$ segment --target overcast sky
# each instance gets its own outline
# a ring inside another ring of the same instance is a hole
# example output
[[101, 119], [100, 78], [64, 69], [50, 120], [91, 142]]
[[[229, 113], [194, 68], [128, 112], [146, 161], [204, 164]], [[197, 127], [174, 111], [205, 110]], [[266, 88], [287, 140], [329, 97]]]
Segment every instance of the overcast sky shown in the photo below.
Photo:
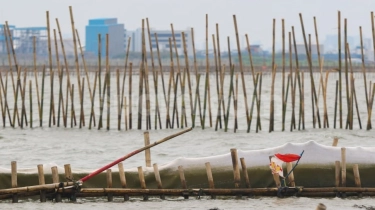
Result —
[[302, 42], [302, 34], [300, 26], [299, 13], [303, 15], [306, 33], [314, 34], [313, 16], [316, 16], [318, 25], [319, 41], [323, 42], [327, 34], [337, 34], [337, 11], [341, 10], [342, 23], [343, 27], [344, 18], [348, 18], [348, 36], [359, 36], [359, 26], [363, 27], [364, 37], [371, 38], [371, 17], [370, 12], [375, 9], [375, 0], [369, 0], [260, 0], [188, 0], [184, 1], [180, 0], [75, 0], [0, 0], [1, 4], [0, 11], [0, 19], [1, 23], [7, 22], [18, 27], [46, 26], [46, 11], [50, 12], [51, 27], [56, 28], [55, 18], [59, 19], [63, 33], [65, 37], [71, 36], [71, 29], [69, 13], [69, 6], [73, 7], [74, 18], [76, 26], [80, 33], [81, 39], [84, 39], [85, 29], [89, 19], [116, 17], [120, 23], [124, 23], [127, 30], [134, 30], [141, 27], [142, 18], [149, 18], [151, 27], [157, 29], [170, 29], [170, 23], [173, 23], [175, 31], [193, 27], [195, 31], [196, 43], [197, 48], [205, 48], [205, 15], [208, 14], [209, 24], [209, 41], [213, 40], [212, 35], [215, 31], [215, 24], [219, 23], [222, 49], [226, 41], [226, 37], [230, 36], [233, 44], [235, 44], [235, 38], [233, 20], [233, 15], [236, 14], [240, 36], [248, 33], [251, 43], [261, 43], [264, 48], [270, 48], [272, 44], [272, 19], [276, 18], [276, 30], [277, 42], [281, 44], [281, 19], [284, 18], [287, 32], [291, 30], [291, 26], [295, 26], [298, 42]]

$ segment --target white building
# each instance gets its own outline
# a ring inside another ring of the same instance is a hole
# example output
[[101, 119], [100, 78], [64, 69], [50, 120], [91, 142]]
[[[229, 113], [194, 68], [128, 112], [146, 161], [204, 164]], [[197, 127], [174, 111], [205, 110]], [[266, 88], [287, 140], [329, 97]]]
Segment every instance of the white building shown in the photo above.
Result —
[[[157, 44], [159, 45], [159, 49], [161, 52], [165, 51], [169, 52], [170, 48], [169, 39], [171, 39], [171, 45], [173, 53], [175, 52], [175, 47], [173, 39], [173, 35], [171, 30], [159, 30], [151, 29], [150, 31], [151, 37], [151, 41], [152, 49], [156, 54], [157, 48]], [[182, 30], [174, 30], [174, 35], [177, 49], [179, 56], [183, 56], [184, 54], [183, 38], [182, 33], [184, 33], [187, 52], [189, 57], [193, 55], [191, 29], [189, 28], [184, 31]], [[138, 28], [137, 30], [133, 31], [126, 31], [125, 42], [127, 46], [129, 36], [130, 38], [131, 36], [130, 51], [135, 52], [142, 52], [142, 29]], [[145, 30], [146, 51], [149, 52], [150, 50], [150, 45], [149, 41], [148, 32], [146, 28]], [[156, 41], [155, 35], [157, 35], [157, 39]]]

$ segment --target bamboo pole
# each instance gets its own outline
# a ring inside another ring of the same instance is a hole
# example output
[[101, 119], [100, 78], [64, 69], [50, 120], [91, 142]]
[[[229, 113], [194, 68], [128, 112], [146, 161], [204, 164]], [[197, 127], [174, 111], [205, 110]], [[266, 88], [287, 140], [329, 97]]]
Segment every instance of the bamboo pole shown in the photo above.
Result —
[[338, 137], [334, 137], [334, 139], [332, 145], [333, 146], [337, 146], [339, 138], [338, 140]]
[[282, 107], [282, 131], [285, 131], [285, 127], [286, 107], [285, 96], [286, 98], [285, 91], [285, 23], [283, 18], [282, 21], [282, 102], [283, 100]]
[[232, 161], [233, 169], [234, 178], [234, 182], [235, 188], [239, 188], [240, 186], [240, 172], [238, 164], [238, 160], [237, 149], [231, 148], [233, 149], [230, 149]]
[[[187, 189], [187, 186], [185, 177], [184, 173], [183, 166], [178, 166], [178, 168], [181, 184], [181, 188], [183, 189]], [[188, 199], [190, 197], [187, 195], [183, 195], [184, 199]]]
[[[109, 56], [109, 36], [110, 35], [106, 34], [106, 79], [107, 89], [106, 87], [107, 93], [107, 125], [106, 127], [108, 131], [110, 128], [110, 105], [111, 99], [110, 94], [111, 84], [110, 79], [111, 75], [110, 73]], [[104, 92], [103, 90], [103, 96], [104, 94], [105, 90]]]
[[[8, 35], [10, 40], [11, 40], [8, 24], [7, 26], [7, 20], [6, 23], [4, 26], [5, 39], [7, 50], [7, 54], [9, 65], [9, 69], [12, 81], [13, 92], [14, 98], [16, 95], [16, 90], [13, 73], [12, 66], [12, 62], [10, 54], [10, 49], [8, 41]], [[15, 126], [15, 121], [10, 119], [12, 118], [9, 116], [10, 125], [13, 127]], [[18, 110], [16, 109], [14, 111], [18, 116]], [[9, 43], [13, 46], [12, 42], [10, 41], [12, 43]], [[17, 69], [16, 67], [16, 71], [18, 71]], [[11, 114], [9, 113], [8, 113], [9, 115]]]
[[186, 33], [182, 32], [182, 38], [184, 50], [184, 53], [185, 65], [187, 76], [188, 83], [189, 95], [190, 109], [191, 113], [191, 117], [192, 119], [193, 109], [193, 103], [192, 90], [191, 79], [189, 65], [189, 58], [187, 52], [187, 48], [186, 43], [185, 34]]
[[193, 114], [192, 119], [193, 117], [192, 124], [192, 128], [196, 127], [195, 126], [195, 125], [196, 109], [198, 101], [199, 91], [199, 90], [200, 74], [197, 75], [197, 80], [195, 95], [194, 103]]
[[246, 165], [245, 160], [244, 158], [240, 158], [240, 159], [242, 170], [243, 175], [245, 179], [246, 186], [247, 188], [251, 188], [250, 182], [248, 174]]
[[[146, 181], [145, 183], [144, 175], [143, 171], [142, 166], [139, 166], [138, 168], [138, 172], [140, 183], [142, 189], [146, 189]], [[143, 195], [143, 200], [146, 200], [144, 201], [148, 200], [148, 195]]]
[[132, 127], [132, 62], [130, 62], [129, 67], [129, 128], [131, 131]]
[[336, 92], [335, 97], [335, 101], [334, 116], [334, 129], [336, 129], [336, 122], [337, 108], [338, 94], [338, 90], [339, 86], [338, 84], [338, 80], [336, 80], [336, 89], [335, 94]]
[[[259, 111], [260, 107], [258, 105], [257, 93], [257, 89], [259, 78], [259, 73], [256, 73], [256, 79], [254, 84], [254, 88], [252, 100], [252, 104], [250, 110], [250, 122], [247, 129], [247, 132], [250, 132], [250, 130], [252, 115], [253, 111], [254, 103], [256, 100], [257, 118], [259, 114], [260, 109]], [[259, 126], [258, 122], [258, 118], [257, 120], [256, 126], [256, 130], [258, 130], [258, 126]]]
[[366, 70], [364, 58], [363, 43], [362, 31], [362, 27], [360, 25], [359, 29], [360, 33], [360, 39], [361, 53], [362, 69], [363, 76], [364, 82], [364, 86], [366, 102], [367, 113], [369, 113], [369, 103], [367, 87], [367, 85]]
[[[107, 187], [108, 188], [112, 188], [113, 183], [112, 182], [112, 173], [111, 169], [107, 169], [106, 173]], [[107, 196], [107, 198], [108, 202], [112, 202], [113, 200], [113, 195], [112, 193], [108, 193]]]
[[[194, 62], [194, 67], [196, 79], [197, 85], [198, 83], [198, 70], [196, 56], [195, 46], [194, 35], [194, 30], [195, 29], [191, 28], [192, 45], [192, 46]], [[198, 94], [199, 95], [196, 95], [199, 111], [200, 121], [202, 127], [203, 124], [203, 118], [201, 110], [201, 104], [199, 90], [197, 86]], [[195, 120], [194, 123], [195, 125]]]
[[[38, 172], [39, 184], [40, 185], [45, 185], [45, 180], [43, 168], [43, 165], [39, 164], [41, 165], [37, 165]], [[46, 202], [46, 192], [43, 190], [41, 190], [40, 193], [40, 201], [42, 202]]]
[[361, 188], [361, 183], [359, 171], [358, 166], [358, 164], [354, 164], [353, 167], [353, 172], [354, 176], [355, 186]]
[[338, 52], [339, 74], [339, 109], [340, 125], [340, 129], [344, 128], [343, 127], [342, 122], [342, 84], [341, 67], [341, 31], [341, 13], [342, 12], [338, 11]]
[[[156, 33], [154, 33], [155, 40], [156, 44], [158, 59], [159, 66], [159, 70], [161, 77], [163, 93], [165, 104], [166, 109], [167, 107], [167, 103], [168, 103], [166, 94], [164, 78], [164, 72], [161, 59], [159, 47], [158, 38]], [[168, 128], [168, 125], [166, 125], [166, 128]]]
[[[296, 128], [295, 111], [295, 100], [296, 84], [297, 83], [293, 82], [293, 56], [292, 39], [291, 32], [288, 33], [289, 45], [289, 63], [291, 79], [291, 93], [292, 107], [291, 122], [290, 131], [291, 131]], [[297, 76], [295, 73], [294, 80], [296, 80]]]
[[[145, 162], [146, 167], [151, 167], [151, 153], [150, 149], [146, 149], [145, 152]], [[144, 145], [147, 146], [150, 144], [150, 140], [149, 133], [147, 130], [145, 133], [144, 131]]]
[[[148, 34], [148, 38], [150, 50], [151, 59], [152, 69], [153, 80], [154, 84], [155, 98], [155, 129], [157, 129], [157, 128], [158, 116], [159, 118], [159, 123], [161, 119], [160, 118], [159, 103], [157, 95], [157, 79], [155, 67], [154, 62], [154, 58], [153, 54], [151, 36], [149, 24], [148, 18], [146, 18], [147, 28]], [[158, 125], [161, 126], [161, 125], [162, 124]]]
[[[13, 122], [15, 122], [15, 116], [17, 116], [18, 123], [20, 126], [20, 121], [17, 103], [18, 97], [18, 92], [21, 91], [22, 93], [22, 87], [20, 77], [21, 69], [17, 62], [17, 59], [14, 47], [14, 43], [13, 40], [12, 35], [9, 28], [8, 22], [6, 20], [6, 26], [8, 34], [7, 35], [9, 38], [10, 45], [12, 52], [14, 62], [17, 73], [17, 81], [15, 93], [15, 100], [14, 109]], [[12, 81], [13, 83], [13, 76], [12, 71], [11, 69]], [[13, 123], [13, 128], [15, 125], [15, 123]]]
[[[3, 90], [1, 85], [0, 88], [0, 100], [1, 110], [3, 125], [4, 128], [5, 126], [5, 121], [6, 117], [5, 108], [5, 103], [3, 106], [3, 98], [2, 100], [3, 96], [2, 98], [3, 92], [2, 94]], [[0, 73], [0, 78], [2, 82], [2, 77]]]
[[[83, 102], [84, 98], [84, 87], [85, 77], [82, 77], [82, 91], [81, 89], [82, 94], [80, 100], [81, 104], [85, 103]], [[83, 128], [81, 127], [84, 126], [83, 123], [84, 125], [84, 121], [81, 117], [80, 119], [79, 128]], [[83, 111], [83, 106], [81, 106], [81, 114]]]
[[269, 132], [275, 131], [274, 130], [274, 85], [275, 79], [274, 75], [276, 74], [275, 53], [275, 26], [275, 19], [273, 19], [273, 29], [272, 54], [272, 65], [271, 74], [272, 78], [271, 91], [270, 110], [270, 115], [269, 128]]
[[[49, 15], [49, 11], [46, 11], [47, 27], [47, 35], [48, 53], [49, 65], [50, 71], [50, 75], [51, 81], [50, 79], [51, 89], [50, 100], [49, 117], [49, 121], [48, 126], [51, 127], [52, 113], [53, 97], [53, 83], [52, 76], [53, 72], [52, 61], [51, 42], [50, 26]], [[43, 102], [42, 103], [43, 105]]]
[[146, 53], [144, 48], [145, 40], [144, 38], [145, 34], [144, 29], [145, 31], [144, 24], [144, 19], [142, 19], [142, 56], [140, 72], [139, 77], [140, 77], [139, 82], [139, 92], [138, 109], [138, 130], [142, 129], [142, 106], [143, 88], [143, 79], [144, 73], [143, 75], [144, 67], [145, 53]]
[[345, 48], [344, 52], [345, 58], [345, 75], [346, 93], [348, 114], [347, 115], [346, 125], [344, 126], [348, 127], [351, 122], [350, 123], [351, 115], [352, 115], [350, 110], [351, 108], [351, 104], [350, 102], [351, 98], [349, 89], [350, 83], [349, 85], [348, 70], [349, 66], [348, 63], [348, 59], [347, 34], [347, 20], [348, 19], [344, 18], [344, 44]]
[[54, 98], [53, 96], [54, 92], [54, 87], [53, 89], [54, 83], [54, 71], [51, 71], [50, 74], [50, 86], [51, 84], [50, 91], [51, 91], [50, 93], [51, 97], [50, 95], [50, 100], [49, 117], [49, 122], [48, 126], [51, 127], [52, 119], [53, 106], [54, 102], [53, 104]]
[[[321, 128], [321, 124], [319, 112], [319, 109], [317, 101], [318, 101], [316, 91], [315, 84], [312, 71], [312, 61], [311, 54], [308, 49], [307, 44], [305, 33], [305, 32], [302, 15], [301, 13], [299, 14], [300, 18], [301, 24], [304, 41], [306, 50], [306, 55], [308, 56], [308, 60], [310, 73], [310, 80], [312, 88], [312, 99], [315, 104], [316, 109], [317, 117], [319, 128]], [[315, 114], [313, 111], [313, 116], [315, 116]]]
[[[295, 78], [294, 85], [294, 89], [296, 89], [296, 85], [298, 81], [299, 96], [300, 98], [299, 115], [300, 120], [303, 114], [302, 104], [304, 103], [304, 100], [302, 96], [302, 87], [299, 68], [298, 55], [298, 53], [297, 48], [295, 35], [294, 28], [292, 25], [292, 31], [293, 41], [295, 57], [296, 65]], [[299, 128], [297, 129], [300, 129], [300, 124], [299, 122]]]
[[341, 149], [341, 185], [342, 187], [346, 187], [346, 149], [347, 148], [343, 147]]
[[[163, 189], [162, 182], [160, 177], [159, 168], [158, 170], [158, 166], [156, 163], [154, 164], [153, 165], [155, 177], [158, 187], [158, 189]], [[164, 200], [165, 198], [165, 197], [162, 193], [160, 196], [160, 199]]]
[[[233, 81], [234, 69], [234, 65], [232, 65], [231, 68], [230, 82], [229, 93], [227, 109], [226, 119], [225, 124], [224, 131], [227, 132], [228, 128], [229, 115], [230, 107], [230, 103], [233, 90]], [[229, 38], [228, 41], [229, 43]]]
[[[30, 128], [33, 128], [33, 112], [32, 103], [33, 105], [32, 96], [32, 82], [33, 81], [29, 80], [29, 93], [30, 109]], [[4, 119], [6, 118], [4, 117], [3, 117]], [[1, 94], [1, 90], [0, 92]], [[5, 110], [4, 111], [5, 113]]]
[[[219, 74], [218, 63], [217, 54], [216, 45], [215, 36], [216, 35], [212, 34], [213, 45], [214, 55], [215, 68], [216, 84], [216, 89], [218, 102], [218, 106], [221, 102], [220, 99], [220, 95], [219, 78]], [[216, 118], [215, 126], [215, 130], [217, 130], [218, 124], [220, 125], [220, 128], [222, 128], [222, 124], [221, 111], [218, 107], [218, 110]], [[221, 74], [220, 75], [221, 77]]]
[[[225, 123], [225, 105], [223, 94], [223, 84], [224, 79], [223, 77], [223, 73], [225, 70], [226, 69], [222, 68], [221, 55], [220, 47], [219, 30], [219, 26], [216, 22], [216, 35], [217, 49], [218, 65], [220, 80], [220, 86], [219, 84], [220, 91], [219, 100], [218, 109], [220, 113], [220, 119], [223, 114], [224, 119], [223, 119]], [[221, 113], [221, 109], [223, 110], [222, 114]], [[222, 128], [221, 126], [220, 124], [220, 128]], [[221, 107], [222, 105], [222, 109]], [[215, 129], [216, 131], [216, 128]]]
[[[127, 49], [125, 59], [125, 65], [123, 78], [122, 85], [121, 98], [121, 102], [120, 107], [122, 107], [124, 106], [124, 97], [125, 85], [127, 69], [128, 60], [130, 47], [131, 37], [129, 37], [128, 40], [127, 45]], [[118, 128], [120, 131], [121, 127], [121, 121], [122, 109], [120, 108], [119, 119], [120, 123]], [[127, 121], [125, 121], [125, 124], [127, 124]], [[126, 116], [126, 112], [125, 110], [125, 114]], [[126, 125], [126, 129], [127, 131], [127, 127]], [[126, 105], [125, 106], [126, 108]]]
[[[102, 40], [100, 32], [98, 35], [98, 79], [99, 87], [98, 85], [99, 91], [99, 102], [100, 108], [99, 113], [100, 111], [100, 117], [102, 114], [102, 101], [104, 101], [104, 99], [102, 99], [102, 94], [101, 71], [102, 63], [101, 65], [102, 49]], [[99, 116], [98, 128], [99, 130], [102, 126], [102, 121]]]
[[121, 95], [120, 94], [120, 78], [119, 69], [116, 69], [116, 80], [117, 98], [117, 102], [118, 108], [117, 106], [118, 115], [118, 119], [117, 117], [118, 123], [118, 130], [120, 130], [121, 126], [120, 127], [121, 123], [121, 117], [120, 113], [122, 109], [121, 104], [121, 102], [119, 102], [123, 99], [120, 99]]
[[125, 130], [128, 130], [128, 114], [126, 106], [127, 108], [127, 104], [126, 97], [124, 97], [124, 110], [125, 120], [124, 118], [125, 126]]
[[205, 39], [206, 53], [206, 72], [205, 77], [204, 94], [203, 110], [202, 123], [202, 129], [205, 129], [205, 123], [206, 113], [207, 97], [209, 90], [209, 65], [208, 48], [208, 14], [206, 14], [206, 35]]
[[58, 72], [59, 86], [59, 92], [58, 105], [57, 122], [57, 127], [61, 126], [60, 125], [60, 114], [62, 109], [63, 120], [65, 117], [64, 108], [61, 109], [61, 107], [64, 107], [63, 99], [62, 86], [62, 82], [63, 72], [60, 67], [59, 55], [58, 50], [58, 44], [57, 40], [56, 29], [53, 30], [54, 36], [55, 49], [57, 68]]
[[[0, 78], [1, 88], [3, 92], [4, 98], [4, 103], [3, 120], [3, 127], [7, 126], [6, 125], [6, 110], [8, 113], [10, 125], [12, 125], [12, 122], [10, 116], [9, 108], [7, 100], [7, 93], [6, 88], [7, 90], [7, 84], [4, 88], [4, 85], [2, 75], [0, 70]], [[7, 72], [6, 74], [6, 81], [7, 79]]]
[[[58, 171], [57, 166], [53, 166], [52, 168], [51, 166], [52, 177], [53, 183], [57, 183], [60, 184]], [[57, 192], [56, 191], [55, 198], [55, 202], [60, 202], [62, 201], [61, 196], [61, 194]]]
[[[64, 59], [65, 69], [66, 69], [67, 81], [67, 92], [71, 92], [70, 87], [71, 89], [70, 77], [69, 66], [67, 60], [66, 54], [61, 31], [60, 29], [60, 25], [58, 20], [56, 17], [56, 23], [58, 30], [60, 41], [62, 51]], [[68, 107], [68, 101], [69, 97], [70, 96], [66, 95], [66, 105], [65, 110], [66, 116], [64, 120], [64, 124], [66, 128], [67, 127], [67, 123]]]
[[235, 113], [234, 120], [234, 131], [235, 133], [238, 128], [237, 112], [238, 108], [238, 74], [236, 74], [236, 78], [235, 93], [233, 96], [234, 106], [234, 115]]
[[340, 172], [341, 166], [340, 161], [335, 161], [335, 187], [340, 187], [341, 179], [341, 170]]
[[[81, 44], [79, 34], [77, 29], [75, 29], [76, 34], [79, 47], [84, 69], [86, 77], [88, 90], [89, 90], [90, 101], [92, 100], [93, 96], [91, 86], [90, 80], [87, 67], [86, 65], [86, 61], [85, 59], [83, 50]], [[95, 112], [92, 112], [91, 115], [93, 115], [94, 124], [95, 126]], [[83, 125], [85, 125], [85, 119], [83, 116]], [[83, 95], [83, 92], [82, 93]]]
[[[78, 88], [78, 93], [79, 98], [82, 98], [81, 86], [81, 82], [79, 66], [78, 59], [77, 45], [74, 21], [73, 15], [72, 6], [69, 6], [70, 16], [72, 32], [74, 49], [74, 55], [75, 61], [76, 73]], [[83, 110], [80, 114], [80, 119], [82, 118], [83, 122], [84, 120], [84, 113]], [[82, 108], [83, 105], [84, 104], [80, 104]]]
[[240, 66], [241, 75], [243, 91], [245, 104], [246, 116], [247, 124], [248, 126], [250, 122], [249, 115], [248, 104], [247, 99], [246, 88], [244, 74], [243, 66], [242, 62], [241, 51], [239, 38], [238, 31], [236, 16], [234, 14], [233, 17], [234, 23], [236, 38], [237, 46], [239, 62]]
[[89, 124], [89, 129], [91, 129], [94, 113], [94, 109], [95, 95], [97, 80], [98, 75], [98, 71], [96, 71], [95, 74], [94, 80], [94, 84], [92, 96], [94, 96], [91, 99], [91, 108]]
[[[118, 162], [119, 174], [121, 185], [122, 188], [127, 188], [126, 178], [124, 170], [123, 164], [121, 161], [119, 164]], [[124, 201], [128, 201], [129, 200], [129, 196], [128, 195], [124, 195]]]
[[27, 120], [26, 116], [25, 100], [26, 83], [27, 70], [26, 67], [24, 71], [23, 86], [21, 90], [21, 99], [22, 103], [21, 108], [22, 106], [21, 113], [21, 128], [23, 128], [23, 122], [25, 117], [25, 125], [26, 127], [28, 123]]
[[[17, 188], [17, 163], [16, 161], [12, 161], [11, 164], [11, 187], [13, 188]], [[18, 196], [15, 192], [12, 197], [12, 203], [17, 203], [18, 201]]]
[[178, 83], [179, 80], [178, 79], [180, 78], [180, 74], [178, 72], [176, 75], [176, 79], [172, 78], [174, 84], [174, 99], [173, 108], [174, 112], [173, 110], [172, 121], [172, 129], [174, 126], [174, 119], [176, 115], [176, 120], [177, 128], [179, 128], [178, 111], [177, 113], [178, 108], [177, 103], [177, 99]]

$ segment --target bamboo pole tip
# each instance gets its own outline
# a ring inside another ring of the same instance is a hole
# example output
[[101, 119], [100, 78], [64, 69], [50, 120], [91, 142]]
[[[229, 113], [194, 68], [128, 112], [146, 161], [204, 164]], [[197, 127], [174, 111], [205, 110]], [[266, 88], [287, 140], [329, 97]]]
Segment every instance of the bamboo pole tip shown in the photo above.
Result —
[[316, 208], [316, 210], [326, 210], [327, 209], [325, 205], [321, 203], [320, 202]]
[[231, 148], [230, 151], [232, 152], [236, 152], [238, 150], [235, 148]]

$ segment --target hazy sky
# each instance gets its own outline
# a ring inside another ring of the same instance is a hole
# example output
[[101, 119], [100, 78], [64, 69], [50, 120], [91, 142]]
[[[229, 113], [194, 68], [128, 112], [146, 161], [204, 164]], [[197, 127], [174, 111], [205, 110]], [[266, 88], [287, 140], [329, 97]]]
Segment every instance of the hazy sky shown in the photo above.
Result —
[[[204, 48], [205, 36], [205, 15], [208, 14], [209, 24], [209, 41], [213, 40], [211, 33], [215, 33], [215, 23], [219, 24], [220, 30], [221, 48], [226, 47], [226, 37], [230, 35], [234, 49], [235, 39], [233, 20], [233, 15], [236, 15], [240, 35], [249, 34], [250, 43], [261, 43], [264, 48], [270, 48], [272, 44], [272, 19], [276, 18], [276, 41], [281, 44], [281, 19], [284, 18], [287, 32], [291, 30], [291, 26], [295, 26], [296, 35], [299, 43], [303, 43], [299, 17], [299, 13], [303, 14], [306, 33], [314, 34], [313, 16], [316, 16], [318, 25], [319, 41], [323, 42], [326, 34], [337, 34], [337, 11], [341, 10], [342, 28], [344, 24], [344, 18], [348, 18], [348, 36], [359, 36], [359, 26], [363, 26], [363, 33], [365, 37], [371, 37], [371, 17], [370, 12], [375, 9], [375, 0], [369, 0], [267, 0], [188, 0], [105, 0], [32, 0], [0, 0], [1, 4], [0, 11], [0, 23], [7, 22], [18, 27], [41, 26], [46, 26], [46, 11], [50, 12], [51, 27], [56, 28], [55, 18], [59, 19], [64, 36], [71, 36], [71, 29], [69, 13], [69, 7], [72, 5], [76, 27], [80, 33], [81, 39], [84, 39], [85, 29], [89, 19], [107, 17], [117, 17], [119, 22], [125, 24], [125, 28], [129, 30], [140, 28], [142, 18], [149, 18], [151, 27], [157, 29], [169, 29], [172, 22], [175, 30], [179, 30], [193, 27], [195, 31], [196, 43], [197, 48]], [[315, 43], [315, 36], [312, 37]]]

